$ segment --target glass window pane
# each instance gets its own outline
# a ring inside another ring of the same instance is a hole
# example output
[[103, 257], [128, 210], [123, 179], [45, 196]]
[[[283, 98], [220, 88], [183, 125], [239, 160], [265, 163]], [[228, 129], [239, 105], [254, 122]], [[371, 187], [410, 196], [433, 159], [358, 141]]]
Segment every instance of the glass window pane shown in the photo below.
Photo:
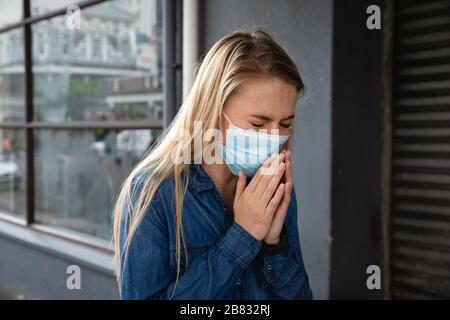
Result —
[[79, 30], [67, 27], [65, 14], [33, 25], [33, 53], [35, 120], [40, 121], [52, 122], [59, 121], [108, 121], [131, 120], [154, 120], [158, 126], [162, 121], [163, 96], [162, 87], [162, 21], [161, 0], [116, 0], [99, 4], [81, 10], [81, 21]]
[[23, 33], [22, 29], [16, 29], [4, 33], [0, 33], [0, 121], [23, 121], [25, 117], [24, 63], [23, 37]]
[[23, 1], [19, 0], [0, 0], [0, 12], [4, 13], [8, 13], [6, 14], [1, 14], [0, 17], [0, 28], [15, 23], [19, 22], [23, 17]]
[[31, 14], [36, 16], [37, 15], [42, 15], [52, 11], [58, 10], [63, 8], [67, 8], [70, 5], [75, 4], [81, 2], [81, 0], [31, 0]]
[[24, 131], [15, 129], [0, 129], [0, 212], [13, 215], [14, 216], [25, 218], [26, 207], [25, 196], [25, 173], [25, 138]]
[[120, 185], [161, 132], [147, 129], [134, 130], [99, 129], [93, 130], [52, 130], [42, 129], [35, 131], [35, 219], [38, 223], [62, 228], [105, 239], [110, 239], [111, 233], [111, 218], [112, 206]]

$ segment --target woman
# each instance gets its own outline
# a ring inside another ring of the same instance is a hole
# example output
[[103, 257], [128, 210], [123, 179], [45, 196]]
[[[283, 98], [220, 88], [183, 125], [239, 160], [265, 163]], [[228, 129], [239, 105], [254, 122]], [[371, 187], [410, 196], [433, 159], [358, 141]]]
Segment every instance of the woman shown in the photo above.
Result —
[[[155, 146], [134, 169], [121, 188], [114, 210], [114, 234], [117, 276], [122, 299], [311, 299], [312, 295], [303, 262], [297, 224], [297, 203], [292, 181], [291, 154], [289, 150], [293, 130], [296, 101], [304, 86], [295, 65], [284, 50], [263, 30], [255, 30], [250, 32], [237, 31], [220, 39], [207, 54], [199, 68], [191, 91], [166, 133], [159, 138]], [[198, 141], [207, 151], [212, 139], [204, 142], [204, 133], [210, 130], [219, 130], [218, 143], [210, 154], [215, 161], [205, 160], [203, 152], [199, 161], [174, 161], [174, 155], [188, 154], [190, 159], [198, 159], [199, 150], [179, 137], [178, 132], [188, 133], [187, 142]], [[237, 144], [230, 141], [241, 136], [257, 138], [258, 143], [267, 147], [264, 152], [249, 143]], [[247, 156], [256, 154], [256, 161], [249, 161]], [[200, 133], [194, 128], [196, 123], [201, 125]]]

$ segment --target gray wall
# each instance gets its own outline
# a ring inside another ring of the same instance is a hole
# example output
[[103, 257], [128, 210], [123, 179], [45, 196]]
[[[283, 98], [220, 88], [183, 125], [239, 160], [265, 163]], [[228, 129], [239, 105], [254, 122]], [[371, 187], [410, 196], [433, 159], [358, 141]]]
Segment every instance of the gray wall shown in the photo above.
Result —
[[[117, 299], [119, 295], [113, 271], [112, 258], [111, 254], [98, 249], [80, 245], [71, 241], [24, 227], [0, 221], [0, 299], [17, 299], [19, 294], [25, 299]], [[69, 265], [76, 265], [80, 267], [81, 289], [68, 290], [66, 283], [69, 276], [66, 272]]]
[[[50, 254], [32, 247], [22, 245], [14, 241], [8, 241], [0, 238], [0, 252], [2, 252], [0, 283], [11, 288], [26, 299], [118, 299], [117, 287], [113, 275], [104, 273], [75, 261]], [[68, 290], [66, 286], [66, 281], [69, 276], [66, 272], [67, 267], [76, 263], [80, 268], [81, 274], [81, 289]]]
[[333, 0], [226, 0], [205, 0], [202, 5], [204, 19], [201, 36], [203, 43], [201, 54], [205, 53], [220, 37], [236, 29], [257, 26], [263, 27], [273, 35], [289, 53], [298, 66], [306, 86], [306, 95], [298, 102], [296, 130], [293, 149], [294, 176], [299, 206], [299, 223], [302, 249], [306, 266], [315, 298], [324, 299], [329, 296], [330, 240], [331, 137], [331, 88]]

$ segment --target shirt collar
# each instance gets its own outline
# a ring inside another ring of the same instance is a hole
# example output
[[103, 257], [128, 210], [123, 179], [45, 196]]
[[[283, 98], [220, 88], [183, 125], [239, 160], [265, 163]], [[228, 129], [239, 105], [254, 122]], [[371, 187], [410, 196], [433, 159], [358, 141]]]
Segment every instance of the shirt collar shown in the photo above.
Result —
[[214, 183], [210, 177], [206, 172], [202, 166], [201, 164], [190, 164], [190, 175], [189, 188], [193, 191], [197, 193], [198, 193], [205, 190], [212, 189], [215, 187]]

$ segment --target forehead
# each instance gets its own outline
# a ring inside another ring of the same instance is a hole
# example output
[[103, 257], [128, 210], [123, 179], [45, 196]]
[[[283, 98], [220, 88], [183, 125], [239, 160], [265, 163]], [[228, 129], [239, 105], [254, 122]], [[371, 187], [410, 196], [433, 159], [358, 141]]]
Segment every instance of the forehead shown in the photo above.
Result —
[[271, 78], [251, 78], [241, 85], [235, 95], [229, 98], [229, 108], [239, 108], [242, 112], [249, 113], [265, 113], [274, 114], [276, 113], [292, 115], [294, 111], [297, 99], [297, 91], [295, 86], [277, 77]]

